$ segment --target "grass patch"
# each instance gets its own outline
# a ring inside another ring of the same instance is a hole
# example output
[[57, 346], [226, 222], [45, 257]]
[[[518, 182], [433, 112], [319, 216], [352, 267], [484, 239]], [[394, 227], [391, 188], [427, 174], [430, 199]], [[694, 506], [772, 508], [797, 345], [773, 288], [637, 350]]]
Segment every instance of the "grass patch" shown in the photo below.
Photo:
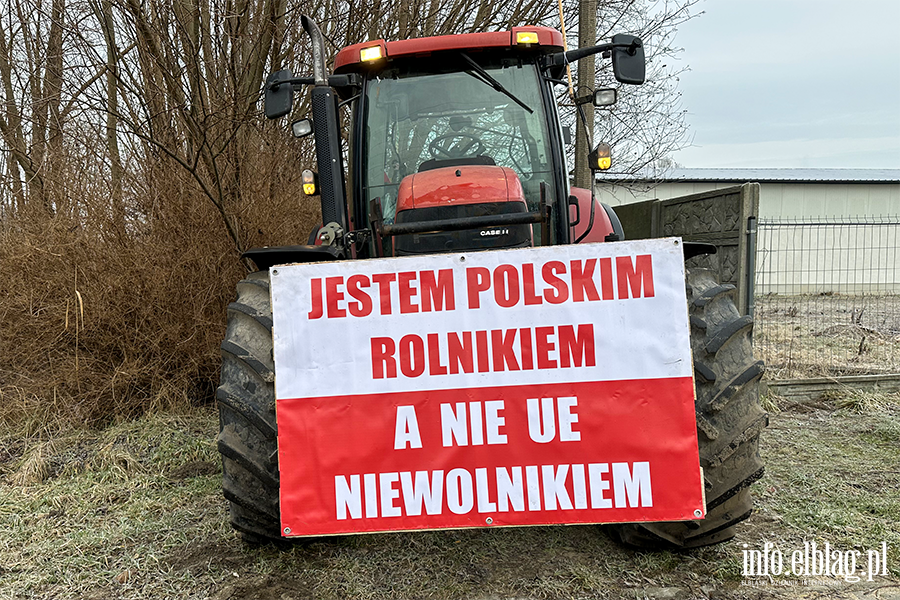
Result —
[[[598, 526], [489, 529], [349, 536], [282, 547], [246, 547], [229, 528], [226, 504], [220, 493], [219, 459], [213, 442], [218, 425], [212, 411], [146, 417], [102, 430], [23, 436], [21, 432], [0, 430], [0, 598], [74, 599], [251, 598], [596, 598], [737, 598], [758, 597], [742, 586], [742, 544], [757, 550], [767, 540], [786, 550], [803, 547], [803, 541], [829, 541], [834, 548], [867, 550], [887, 541], [892, 578], [900, 577], [900, 538], [895, 525], [900, 519], [900, 455], [900, 407], [890, 398], [877, 410], [836, 409], [845, 399], [833, 399], [828, 408], [793, 410], [790, 405], [774, 416], [761, 448], [768, 464], [766, 476], [754, 485], [759, 511], [739, 528], [738, 538], [717, 546], [682, 552], [639, 553], [613, 544]], [[808, 588], [770, 589], [765, 597], [800, 597]], [[899, 585], [895, 579], [878, 585]]]
[[874, 413], [889, 410], [893, 407], [900, 405], [900, 393], [886, 394], [877, 392], [857, 390], [853, 390], [838, 399], [838, 407], [851, 410], [858, 413]]
[[[900, 452], [900, 408], [895, 397], [854, 392], [832, 402], [839, 410], [820, 409], [810, 412], [800, 404], [801, 411], [786, 410], [773, 420], [760, 446], [768, 464], [767, 474], [755, 487], [764, 514], [778, 524], [783, 539], [801, 547], [803, 541], [829, 541], [833, 547], [864, 550], [878, 548], [885, 541], [889, 548], [889, 567], [894, 577], [900, 575], [900, 534], [895, 525], [900, 519]], [[772, 534], [757, 526], [757, 541], [762, 540]]]
[[[231, 537], [219, 493], [218, 458], [210, 433], [217, 425], [208, 413], [147, 418], [111, 427], [99, 433], [73, 432], [49, 440], [25, 439], [21, 456], [10, 455], [0, 465], [3, 481], [0, 487], [0, 527], [4, 531], [0, 551], [0, 588], [23, 597], [85, 598], [113, 583], [137, 597], [159, 597], [157, 575], [169, 552], [194, 540]], [[171, 595], [189, 597], [197, 583], [180, 575], [165, 584]], [[199, 461], [210, 465], [206, 474], [181, 480], [171, 476], [180, 466]], [[11, 432], [4, 432], [4, 442], [14, 439]]]

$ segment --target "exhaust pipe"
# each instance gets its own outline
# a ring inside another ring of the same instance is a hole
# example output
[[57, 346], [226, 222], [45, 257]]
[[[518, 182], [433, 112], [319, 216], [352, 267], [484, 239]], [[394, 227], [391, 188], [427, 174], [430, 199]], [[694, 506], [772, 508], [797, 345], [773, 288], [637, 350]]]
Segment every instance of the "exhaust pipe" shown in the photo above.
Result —
[[341, 143], [336, 96], [334, 90], [329, 86], [323, 37], [317, 24], [308, 15], [301, 15], [301, 25], [310, 37], [312, 45], [314, 85], [311, 90], [311, 103], [320, 186], [321, 209], [324, 226], [318, 235], [324, 244], [341, 244], [343, 235], [347, 230], [347, 209], [341, 148]]
[[324, 42], [321, 31], [316, 22], [306, 15], [301, 15], [301, 25], [311, 39], [313, 60], [313, 75], [316, 86], [327, 86], [327, 68], [325, 59]]

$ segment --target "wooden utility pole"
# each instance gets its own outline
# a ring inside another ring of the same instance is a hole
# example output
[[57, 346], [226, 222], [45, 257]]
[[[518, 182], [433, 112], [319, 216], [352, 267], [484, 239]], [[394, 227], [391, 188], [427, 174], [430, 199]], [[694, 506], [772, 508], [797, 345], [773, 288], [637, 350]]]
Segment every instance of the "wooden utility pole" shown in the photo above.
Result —
[[[575, 179], [574, 186], [591, 190], [592, 183], [587, 157], [592, 148], [593, 140], [594, 106], [590, 102], [582, 105], [588, 126], [586, 131], [580, 116], [576, 113]], [[578, 48], [596, 45], [597, 0], [579, 0], [579, 25]], [[583, 96], [595, 88], [595, 56], [591, 55], [578, 61], [577, 82], [575, 97]]]

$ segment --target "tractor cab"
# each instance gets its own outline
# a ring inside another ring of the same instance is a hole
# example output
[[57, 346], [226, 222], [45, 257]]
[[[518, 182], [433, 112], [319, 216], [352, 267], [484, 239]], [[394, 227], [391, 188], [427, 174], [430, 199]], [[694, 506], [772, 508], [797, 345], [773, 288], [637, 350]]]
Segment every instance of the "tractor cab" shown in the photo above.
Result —
[[[525, 213], [539, 210], [542, 184], [553, 190], [557, 185], [554, 175], [562, 150], [558, 140], [551, 138], [548, 125], [556, 114], [548, 115], [535, 53], [513, 53], [508, 46], [499, 52], [472, 52], [470, 48], [439, 52], [429, 60], [417, 57], [384, 62], [384, 68], [366, 72], [363, 84], [364, 99], [355, 115], [361, 133], [359, 196], [363, 203], [380, 202], [385, 224], [404, 223], [500, 214]], [[395, 247], [399, 253], [409, 253], [531, 245], [534, 236], [526, 223], [507, 227], [488, 227], [453, 232], [407, 235], [397, 238]]]
[[[499, 65], [486, 71], [514, 95], [536, 107], [529, 112], [470, 71], [439, 73], [414, 73], [400, 78], [397, 68], [383, 78], [369, 78], [366, 87], [366, 109], [363, 115], [365, 138], [362, 157], [363, 201], [370, 202], [380, 198], [385, 224], [493, 214], [522, 213], [538, 209], [541, 182], [552, 184], [551, 148], [534, 66]], [[415, 253], [417, 245], [424, 244], [423, 251], [519, 246], [532, 238], [527, 224], [506, 228], [488, 228], [444, 234], [420, 234], [417, 241], [398, 238], [396, 248]], [[441, 243], [428, 242], [428, 235], [437, 236]]]
[[[326, 74], [320, 32], [306, 16], [302, 22], [313, 40], [314, 78], [295, 78], [286, 70], [271, 75], [266, 87], [266, 115], [271, 118], [288, 114], [294, 85], [312, 83], [312, 122], [301, 130], [315, 132], [324, 224], [317, 237], [320, 243], [334, 247], [331, 254], [358, 257], [478, 250], [576, 242], [578, 224], [602, 236], [612, 232], [612, 223], [602, 208], [596, 213], [589, 190], [571, 195], [554, 87], [562, 83], [567, 64], [591, 53], [611, 51], [619, 80], [637, 84], [643, 80], [644, 58], [640, 39], [625, 35], [609, 44], [565, 52], [561, 33], [547, 27], [523, 27], [504, 32], [478, 33], [387, 42], [380, 40], [348, 46], [336, 55], [333, 74]], [[350, 104], [352, 119], [348, 170], [344, 171], [336, 107], [340, 97]]]
[[[565, 182], [555, 175], [565, 172], [562, 144], [551, 124], [558, 122], [549, 84], [541, 72], [541, 58], [562, 49], [561, 35], [548, 28], [526, 28], [512, 32], [454, 35], [452, 45], [444, 38], [368, 43], [347, 47], [337, 55], [335, 73], [358, 73], [362, 90], [354, 114], [355, 147], [358, 151], [354, 184], [356, 214], [371, 215], [373, 203], [379, 205], [384, 226], [482, 219], [485, 224], [465, 229], [425, 231], [398, 235], [386, 247], [395, 254], [409, 254], [520, 247], [543, 243], [540, 216], [543, 189], [545, 203], [551, 206], [555, 198], [568, 196], [561, 189]], [[530, 212], [535, 222], [488, 224], [490, 217], [514, 215], [525, 219]], [[549, 210], [548, 232], [561, 215]]]

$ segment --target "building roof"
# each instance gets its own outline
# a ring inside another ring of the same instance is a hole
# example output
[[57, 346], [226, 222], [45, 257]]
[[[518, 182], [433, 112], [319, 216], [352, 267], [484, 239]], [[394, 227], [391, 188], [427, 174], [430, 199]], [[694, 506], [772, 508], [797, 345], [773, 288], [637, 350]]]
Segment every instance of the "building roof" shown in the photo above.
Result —
[[[746, 182], [821, 183], [900, 183], [900, 169], [744, 169], [718, 169], [714, 168], [702, 169], [676, 168], [661, 177], [652, 179], [655, 183], [670, 182], [729, 182], [742, 183]], [[636, 177], [629, 178], [620, 176], [606, 177], [601, 175], [597, 177], [597, 181], [620, 181], [627, 179], [634, 181], [652, 181], [648, 178]]]

